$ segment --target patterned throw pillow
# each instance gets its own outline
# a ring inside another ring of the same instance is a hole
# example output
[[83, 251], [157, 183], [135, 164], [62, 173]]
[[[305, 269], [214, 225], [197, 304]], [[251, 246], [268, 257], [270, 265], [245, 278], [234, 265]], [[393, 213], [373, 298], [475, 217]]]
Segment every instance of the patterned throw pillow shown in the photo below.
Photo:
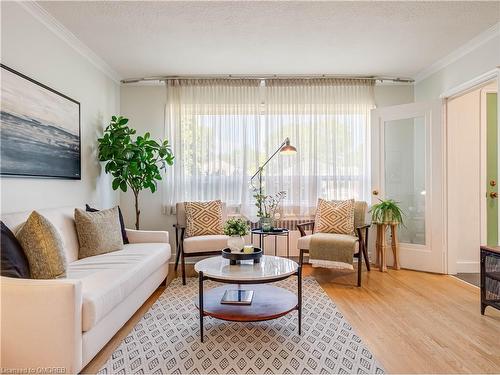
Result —
[[315, 233], [330, 233], [354, 235], [354, 199], [342, 201], [330, 201], [319, 199], [318, 200], [317, 210], [315, 220]]
[[186, 220], [186, 237], [189, 237], [205, 235], [218, 235], [223, 234], [222, 203], [219, 199], [214, 201], [202, 202], [185, 202]]
[[66, 271], [66, 259], [63, 246], [63, 242], [58, 231], [50, 221], [35, 211], [33, 211], [16, 235], [16, 236], [24, 251], [28, 260], [31, 278], [36, 279], [52, 279], [64, 276]]
[[74, 212], [75, 223], [80, 247], [78, 255], [79, 259], [111, 252], [123, 249], [123, 243], [119, 218], [118, 207], [94, 212], [89, 212], [76, 208]]

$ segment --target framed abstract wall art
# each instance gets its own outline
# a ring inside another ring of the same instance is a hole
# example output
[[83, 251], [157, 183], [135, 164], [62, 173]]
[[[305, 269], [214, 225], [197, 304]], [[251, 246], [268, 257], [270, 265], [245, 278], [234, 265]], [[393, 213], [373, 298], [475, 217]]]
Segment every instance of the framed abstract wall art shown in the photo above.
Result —
[[0, 175], [7, 176], [46, 177], [76, 179], [81, 179], [80, 103], [18, 72], [6, 66], [1, 64], [0, 131]]

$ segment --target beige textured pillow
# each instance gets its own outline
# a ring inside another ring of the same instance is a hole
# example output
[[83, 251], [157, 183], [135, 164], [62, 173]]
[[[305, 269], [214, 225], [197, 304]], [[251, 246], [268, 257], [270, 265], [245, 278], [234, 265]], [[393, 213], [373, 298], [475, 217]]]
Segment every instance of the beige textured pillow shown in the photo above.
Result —
[[74, 214], [75, 222], [80, 246], [78, 255], [79, 259], [111, 252], [123, 249], [123, 242], [120, 225], [118, 207], [115, 207], [110, 209], [93, 212], [88, 212], [84, 210], [76, 208]]
[[214, 201], [202, 202], [185, 202], [186, 220], [186, 237], [205, 235], [216, 235], [223, 234], [222, 203], [219, 199]]
[[330, 201], [319, 199], [318, 200], [317, 210], [315, 220], [315, 232], [320, 233], [330, 233], [354, 235], [354, 199], [342, 201]]
[[65, 276], [66, 268], [66, 260], [63, 242], [58, 231], [50, 221], [34, 210], [19, 231], [17, 232], [16, 236], [24, 251], [28, 260], [31, 276], [34, 279], [52, 279]]

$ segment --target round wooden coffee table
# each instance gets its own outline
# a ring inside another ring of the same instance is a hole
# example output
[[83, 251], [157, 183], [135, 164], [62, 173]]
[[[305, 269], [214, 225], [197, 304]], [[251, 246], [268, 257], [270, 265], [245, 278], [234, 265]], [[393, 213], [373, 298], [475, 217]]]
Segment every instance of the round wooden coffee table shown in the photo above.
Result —
[[[254, 322], [275, 319], [294, 311], [298, 310], [298, 331], [301, 335], [302, 289], [301, 268], [297, 263], [289, 259], [275, 256], [262, 256], [260, 263], [255, 264], [251, 261], [243, 261], [237, 265], [230, 265], [228, 260], [221, 257], [207, 258], [196, 263], [195, 270], [199, 275], [199, 296], [196, 304], [200, 312], [200, 336], [203, 343], [203, 316], [209, 316], [223, 320], [243, 322]], [[248, 286], [244, 289], [253, 291], [253, 298], [250, 305], [222, 304], [221, 300], [226, 290], [239, 290], [243, 284]], [[269, 284], [285, 279], [291, 276], [297, 276], [297, 295], [288, 290]], [[205, 290], [203, 283], [206, 279], [228, 284], [232, 284]]]

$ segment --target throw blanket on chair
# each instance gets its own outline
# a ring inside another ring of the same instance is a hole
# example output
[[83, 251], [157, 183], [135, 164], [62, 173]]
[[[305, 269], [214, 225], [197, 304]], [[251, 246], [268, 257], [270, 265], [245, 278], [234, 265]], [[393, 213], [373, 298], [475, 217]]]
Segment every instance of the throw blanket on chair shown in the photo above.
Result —
[[357, 237], [342, 234], [324, 233], [316, 233], [312, 235], [309, 248], [309, 261], [313, 267], [319, 267], [343, 269], [353, 269], [353, 259], [356, 243], [358, 241]]

